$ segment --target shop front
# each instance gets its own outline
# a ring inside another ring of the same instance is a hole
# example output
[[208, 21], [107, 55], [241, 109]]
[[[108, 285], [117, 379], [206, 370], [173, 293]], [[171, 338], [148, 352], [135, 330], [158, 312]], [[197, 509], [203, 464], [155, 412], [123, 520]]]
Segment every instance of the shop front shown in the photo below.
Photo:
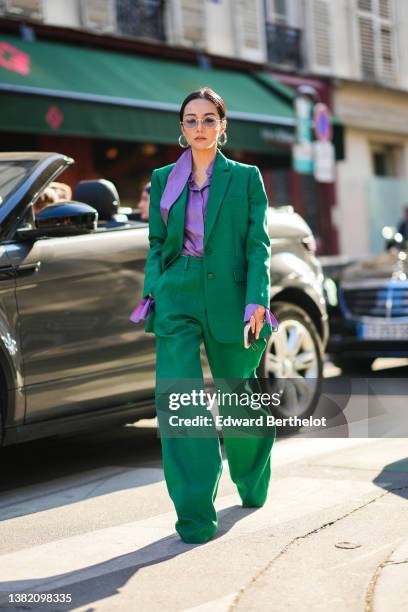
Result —
[[226, 155], [243, 163], [256, 164], [261, 168], [271, 205], [292, 204], [313, 223], [312, 207], [309, 212], [302, 203], [301, 193], [294, 190], [286, 198], [276, 177], [291, 169], [291, 151], [295, 136], [295, 122], [292, 90], [284, 85], [260, 77], [260, 73], [235, 69], [200, 67], [195, 64], [165, 60], [111, 50], [104, 50], [64, 43], [38, 41], [28, 42], [9, 35], [1, 35], [0, 40], [0, 129], [2, 150], [55, 150], [71, 156], [76, 160], [75, 166], [62, 178], [73, 187], [79, 180], [103, 177], [112, 180], [117, 186], [123, 205], [135, 206], [142, 188], [154, 168], [175, 161], [182, 151], [177, 143], [180, 132], [178, 111], [184, 97], [201, 86], [209, 86], [221, 94], [226, 103], [228, 120]]

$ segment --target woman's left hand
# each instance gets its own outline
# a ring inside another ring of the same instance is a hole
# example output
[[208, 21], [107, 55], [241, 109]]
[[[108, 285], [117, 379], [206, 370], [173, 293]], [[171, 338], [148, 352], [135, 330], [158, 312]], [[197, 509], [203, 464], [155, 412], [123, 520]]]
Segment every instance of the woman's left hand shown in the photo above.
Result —
[[254, 312], [250, 319], [250, 323], [252, 332], [255, 333], [255, 338], [259, 340], [259, 334], [262, 328], [264, 320], [265, 307], [259, 306]]

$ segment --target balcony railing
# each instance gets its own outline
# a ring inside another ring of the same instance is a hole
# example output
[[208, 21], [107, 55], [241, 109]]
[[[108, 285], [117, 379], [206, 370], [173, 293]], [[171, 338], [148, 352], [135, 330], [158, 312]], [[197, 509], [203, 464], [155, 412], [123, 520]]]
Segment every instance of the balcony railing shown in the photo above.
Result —
[[119, 33], [131, 37], [152, 39], [158, 41], [165, 41], [164, 16], [164, 0], [116, 0], [117, 27]]
[[301, 69], [303, 65], [302, 59], [301, 40], [301, 30], [296, 28], [291, 27], [284, 25], [272, 23], [266, 23], [266, 31], [267, 53], [268, 61], [274, 65], [281, 66], [286, 68]]

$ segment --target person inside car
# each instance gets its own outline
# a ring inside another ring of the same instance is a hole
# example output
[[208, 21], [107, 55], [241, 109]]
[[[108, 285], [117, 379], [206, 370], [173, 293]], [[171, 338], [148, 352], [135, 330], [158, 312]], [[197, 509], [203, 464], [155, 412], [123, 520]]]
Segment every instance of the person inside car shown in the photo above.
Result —
[[68, 184], [54, 181], [50, 185], [51, 188], [55, 191], [56, 191], [58, 197], [58, 201], [71, 201], [72, 199], [72, 190], [70, 186]]
[[34, 211], [34, 216], [37, 217], [40, 212], [48, 205], [57, 203], [59, 199], [57, 191], [53, 187], [49, 186], [41, 193], [35, 202], [33, 207]]
[[150, 194], [150, 182], [148, 182], [143, 188], [138, 206], [138, 210], [140, 211], [140, 220], [145, 221], [149, 219]]
[[34, 204], [34, 216], [37, 217], [40, 212], [48, 205], [57, 203], [61, 201], [70, 201], [72, 198], [72, 191], [68, 184], [57, 182], [52, 182], [40, 195], [37, 199]]

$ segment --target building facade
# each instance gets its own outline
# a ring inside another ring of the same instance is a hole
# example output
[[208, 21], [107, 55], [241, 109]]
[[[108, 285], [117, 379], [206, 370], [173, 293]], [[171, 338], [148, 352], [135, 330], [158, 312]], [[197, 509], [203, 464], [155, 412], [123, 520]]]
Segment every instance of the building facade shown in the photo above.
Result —
[[339, 230], [340, 253], [356, 256], [382, 252], [383, 248], [381, 230], [384, 225], [396, 226], [408, 201], [408, 47], [406, 43], [408, 32], [408, 3], [404, 0], [310, 0], [305, 3], [311, 26], [309, 31], [315, 42], [309, 47], [314, 60], [313, 71], [320, 75], [330, 75], [333, 79], [333, 101], [336, 114], [345, 126], [345, 158], [337, 164], [336, 203], [334, 219]]
[[[322, 101], [333, 107], [330, 29], [325, 27], [327, 3], [322, 0], [131, 0], [0, 0], [0, 32], [20, 38], [27, 54], [27, 42], [36, 40], [44, 44], [43, 56], [47, 54], [46, 42], [127, 54], [141, 58], [152, 58], [196, 67], [196, 73], [187, 70], [181, 71], [175, 86], [180, 84], [179, 99], [186, 83], [186, 94], [197, 86], [214, 83], [224, 95], [231, 120], [226, 154], [247, 163], [256, 163], [261, 169], [271, 205], [292, 204], [307, 220], [315, 233], [320, 253], [333, 254], [338, 253], [338, 230], [343, 192], [334, 184], [319, 184], [309, 175], [300, 175], [292, 170], [291, 151], [294, 138], [293, 99], [284, 92], [295, 91], [301, 85], [308, 85]], [[178, 156], [177, 133], [160, 141], [154, 133], [128, 130], [128, 134], [110, 132], [87, 135], [82, 125], [65, 132], [72, 108], [51, 95], [48, 108], [42, 111], [56, 128], [29, 126], [18, 133], [2, 131], [3, 147], [54, 149], [61, 150], [81, 161], [81, 171], [73, 169], [68, 180], [72, 184], [86, 172], [87, 178], [103, 176], [115, 181], [126, 204], [132, 204], [153, 167], [174, 161]], [[130, 107], [143, 90], [134, 83]], [[258, 76], [261, 71], [272, 77], [270, 88]], [[169, 94], [167, 110], [175, 110], [175, 100]], [[55, 78], [49, 90], [53, 96], [58, 88]], [[112, 79], [111, 90], [121, 87], [119, 80]], [[108, 103], [108, 88], [99, 85]], [[141, 72], [148, 88], [148, 69]], [[249, 74], [257, 87], [242, 78]], [[4, 40], [12, 50], [15, 39]], [[166, 88], [165, 79], [153, 86]], [[147, 125], [156, 123], [146, 116]], [[100, 66], [110, 66], [107, 58]], [[269, 103], [266, 97], [268, 88], [271, 96]], [[275, 88], [274, 83], [284, 86]]]

